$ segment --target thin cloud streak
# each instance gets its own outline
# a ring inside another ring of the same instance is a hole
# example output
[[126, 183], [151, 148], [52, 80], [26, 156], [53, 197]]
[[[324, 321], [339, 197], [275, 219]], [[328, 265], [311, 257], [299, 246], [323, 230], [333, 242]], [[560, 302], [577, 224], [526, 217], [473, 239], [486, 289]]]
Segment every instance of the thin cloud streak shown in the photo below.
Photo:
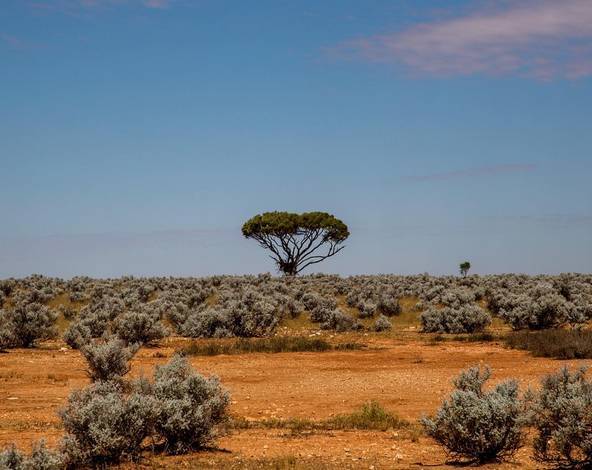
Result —
[[329, 52], [338, 57], [355, 58], [376, 62], [400, 64], [415, 72], [435, 76], [481, 75], [499, 76], [514, 75], [546, 80], [557, 78], [576, 79], [592, 75], [592, 0], [537, 0], [517, 3], [510, 7], [478, 11], [466, 16], [423, 23], [399, 32], [356, 39], [345, 43]]
[[164, 9], [168, 8], [173, 4], [175, 0], [47, 0], [43, 1], [32, 2], [28, 5], [34, 10], [41, 11], [55, 11], [65, 13], [74, 13], [78, 10], [91, 10], [105, 7], [130, 6], [135, 6], [150, 9]]
[[409, 181], [441, 181], [467, 178], [486, 177], [503, 174], [522, 173], [526, 173], [535, 171], [537, 167], [533, 164], [507, 164], [503, 165], [485, 166], [445, 172], [422, 175], [404, 177], [403, 179]]

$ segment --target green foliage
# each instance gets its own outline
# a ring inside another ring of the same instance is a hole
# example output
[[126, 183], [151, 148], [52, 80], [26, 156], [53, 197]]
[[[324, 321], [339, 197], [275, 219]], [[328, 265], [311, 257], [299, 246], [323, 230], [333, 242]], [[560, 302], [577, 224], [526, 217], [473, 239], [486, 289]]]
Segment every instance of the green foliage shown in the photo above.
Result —
[[465, 261], [465, 262], [460, 263], [459, 268], [461, 275], [466, 276], [471, 267], [471, 265], [469, 261]]
[[275, 211], [277, 212], [268, 212], [254, 216], [245, 223], [242, 228], [243, 235], [247, 238], [252, 238], [263, 235], [268, 235], [280, 237], [286, 235], [297, 235], [302, 232], [317, 231], [323, 231], [325, 240], [340, 241], [344, 241], [350, 235], [347, 226], [341, 221], [328, 213], [320, 212], [312, 212], [300, 214]]
[[[242, 228], [242, 232], [245, 237], [254, 239], [263, 247], [270, 250], [279, 270], [287, 275], [295, 275], [307, 267], [334, 255], [343, 249], [341, 245], [349, 236], [348, 228], [342, 221], [327, 213], [321, 212], [312, 212], [299, 214], [284, 212], [267, 212], [255, 216], [245, 222]], [[318, 252], [324, 245], [328, 245], [327, 251], [322, 254]]]

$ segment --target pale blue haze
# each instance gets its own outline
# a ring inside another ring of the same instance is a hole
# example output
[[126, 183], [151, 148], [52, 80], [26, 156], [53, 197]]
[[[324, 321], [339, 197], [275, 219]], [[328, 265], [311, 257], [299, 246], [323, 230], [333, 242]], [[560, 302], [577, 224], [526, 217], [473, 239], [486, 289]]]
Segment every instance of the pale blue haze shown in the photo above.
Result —
[[[254, 242], [241, 239], [240, 226], [250, 215], [269, 210], [325, 210], [346, 221], [353, 235], [341, 255], [314, 268], [339, 273], [456, 273], [459, 262], [469, 258], [477, 273], [592, 271], [592, 68], [588, 74], [586, 48], [565, 73], [546, 70], [468, 73], [460, 63], [452, 72], [414, 70], [398, 56], [374, 60], [351, 45], [351, 41], [411, 30], [419, 23], [438, 24], [491, 8], [472, 1], [217, 1], [2, 0], [0, 16], [0, 278], [37, 273], [60, 276], [197, 275], [275, 271], [271, 262]], [[592, 35], [576, 38], [589, 47]]]

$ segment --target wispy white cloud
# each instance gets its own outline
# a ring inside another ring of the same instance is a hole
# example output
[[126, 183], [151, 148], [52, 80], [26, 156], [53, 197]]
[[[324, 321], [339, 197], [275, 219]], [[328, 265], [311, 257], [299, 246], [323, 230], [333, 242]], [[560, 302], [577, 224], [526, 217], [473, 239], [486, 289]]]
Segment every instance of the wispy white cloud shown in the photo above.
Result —
[[103, 7], [111, 7], [128, 5], [151, 9], [164, 9], [169, 7], [177, 0], [40, 0], [29, 3], [31, 7], [36, 10], [74, 12], [77, 10], [86, 10], [95, 9]]
[[503, 174], [520, 173], [532, 172], [536, 170], [536, 165], [532, 164], [501, 164], [503, 165], [484, 166], [458, 170], [422, 175], [410, 176], [403, 178], [408, 181], [432, 181], [484, 177]]
[[422, 23], [398, 32], [355, 39], [331, 50], [332, 53], [377, 62], [392, 62], [404, 65], [413, 71], [425, 74], [440, 76], [484, 74], [497, 76], [506, 75], [519, 75], [542, 79], [565, 78], [573, 79], [592, 75], [592, 0], [522, 0], [494, 8], [483, 9], [465, 15]]

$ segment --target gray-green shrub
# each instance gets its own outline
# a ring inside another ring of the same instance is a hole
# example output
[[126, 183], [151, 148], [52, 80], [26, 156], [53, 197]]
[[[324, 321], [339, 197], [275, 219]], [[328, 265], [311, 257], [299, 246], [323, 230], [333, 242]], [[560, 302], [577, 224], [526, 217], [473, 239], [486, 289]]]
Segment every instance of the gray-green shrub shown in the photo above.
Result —
[[422, 423], [428, 435], [432, 437], [452, 455], [456, 457], [467, 457], [483, 463], [512, 455], [523, 445], [523, 427], [526, 421], [525, 406], [519, 396], [517, 381], [511, 380], [501, 383], [489, 392], [483, 391], [483, 386], [490, 376], [490, 370], [487, 366], [483, 371], [478, 367], [472, 367], [462, 372], [454, 381], [455, 389], [450, 396], [442, 405], [434, 417], [422, 419]]
[[193, 370], [187, 360], [179, 356], [174, 356], [170, 362], [163, 366], [157, 366], [154, 373], [154, 383], [152, 387], [152, 394], [157, 404], [157, 410], [155, 424], [155, 432], [164, 442], [167, 452], [174, 454], [186, 453], [191, 450], [202, 448], [212, 442], [216, 438], [218, 427], [227, 419], [227, 409], [229, 402], [229, 395], [220, 385], [218, 379], [214, 377], [207, 379]]
[[0, 452], [0, 469], [7, 470], [22, 470], [25, 457], [23, 455], [16, 447], [13, 443]]
[[87, 373], [93, 382], [102, 381], [118, 380], [130, 371], [130, 361], [138, 349], [138, 345], [127, 345], [117, 337], [113, 337], [104, 342], [90, 343], [80, 349], [87, 362], [88, 366]]
[[142, 391], [134, 390], [130, 393], [125, 393], [121, 384], [114, 382], [98, 382], [82, 390], [75, 391], [70, 395], [67, 405], [59, 412], [66, 434], [62, 441], [62, 450], [66, 465], [70, 468], [79, 468], [87, 466], [99, 467], [117, 463], [123, 460], [136, 460], [140, 454], [142, 441], [152, 433], [156, 412], [156, 407], [154, 399]]
[[392, 329], [392, 324], [388, 317], [382, 314], [376, 319], [376, 320], [373, 327], [374, 331], [379, 332], [386, 331]]
[[588, 468], [592, 465], [592, 383], [585, 378], [585, 369], [580, 369], [571, 374], [565, 366], [558, 373], [548, 376], [544, 379], [540, 390], [534, 399], [532, 422], [537, 433], [533, 443], [535, 458], [540, 461], [549, 462], [564, 466], [576, 466]]
[[440, 309], [432, 307], [421, 314], [422, 331], [426, 332], [449, 333], [471, 333], [483, 331], [487, 326], [491, 324], [491, 318], [490, 314], [481, 308], [475, 305], [467, 305], [457, 308], [444, 307]]
[[499, 311], [499, 316], [516, 330], [521, 329], [530, 329], [537, 330], [557, 327], [568, 323], [574, 325], [580, 324], [586, 321], [585, 317], [579, 314], [579, 310], [551, 287], [544, 285], [540, 285], [531, 289], [526, 293], [512, 296], [506, 306]]
[[0, 348], [33, 347], [38, 340], [45, 340], [55, 338], [57, 334], [56, 323], [57, 317], [57, 313], [42, 304], [34, 302], [35, 303], [19, 303], [14, 308], [5, 310], [0, 310]]
[[336, 330], [337, 332], [341, 332], [353, 330], [358, 330], [363, 328], [361, 324], [356, 320], [349, 315], [343, 313], [340, 309], [335, 309], [328, 312], [320, 327], [325, 330]]
[[143, 312], [131, 311], [122, 315], [115, 323], [114, 331], [118, 337], [128, 344], [148, 344], [168, 336], [168, 331], [157, 316]]

